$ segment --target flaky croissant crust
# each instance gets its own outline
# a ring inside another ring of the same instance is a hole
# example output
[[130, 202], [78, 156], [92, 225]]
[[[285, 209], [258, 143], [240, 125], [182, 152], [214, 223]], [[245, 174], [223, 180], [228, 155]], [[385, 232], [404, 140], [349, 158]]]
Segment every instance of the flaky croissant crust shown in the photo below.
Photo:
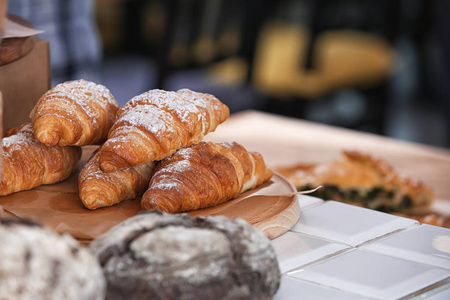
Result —
[[93, 210], [101, 207], [112, 206], [124, 200], [133, 199], [142, 195], [148, 187], [149, 183], [155, 163], [151, 162], [137, 166], [106, 173], [101, 170], [99, 164], [99, 152], [95, 151], [81, 171], [78, 178], [79, 196], [84, 206], [89, 209]]
[[60, 146], [69, 145], [81, 146], [103, 142], [106, 138], [109, 130], [115, 120], [115, 116], [119, 108], [118, 103], [110, 92], [105, 86], [84, 80], [75, 80], [66, 82], [59, 84], [45, 93], [39, 100], [30, 114], [33, 124], [36, 138], [41, 142], [49, 146], [60, 145]]
[[144, 194], [141, 200], [141, 206], [145, 209], [157, 209], [172, 213], [214, 206], [234, 198], [244, 191], [251, 189], [267, 181], [272, 177], [273, 173], [266, 165], [261, 155], [254, 152], [248, 152], [242, 145], [232, 142], [218, 144], [210, 142], [201, 142], [188, 148], [180, 149], [173, 155], [160, 162], [156, 168], [148, 189]]
[[28, 190], [41, 185], [48, 184], [52, 184], [63, 180], [69, 177], [71, 173], [75, 170], [78, 162], [81, 156], [81, 148], [74, 146], [58, 146], [50, 147], [46, 146], [35, 139], [32, 124], [28, 123], [7, 132], [7, 137], [3, 139], [3, 164], [4, 168], [3, 177], [0, 183], [0, 195], [7, 195], [19, 191]]
[[200, 142], [207, 133], [215, 130], [217, 126], [229, 117], [229, 108], [212, 95], [190, 91], [186, 88], [175, 92], [159, 90], [151, 90], [133, 98], [118, 111], [117, 118], [108, 135], [108, 139], [103, 146], [100, 155], [100, 165], [102, 170], [106, 172], [137, 165], [150, 161], [161, 160], [171, 155], [178, 149]]

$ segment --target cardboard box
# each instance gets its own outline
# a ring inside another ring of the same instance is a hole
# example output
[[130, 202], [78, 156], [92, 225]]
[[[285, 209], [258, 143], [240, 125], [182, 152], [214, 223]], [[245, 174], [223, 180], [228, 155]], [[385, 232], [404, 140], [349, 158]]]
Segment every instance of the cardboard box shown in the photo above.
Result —
[[50, 78], [51, 74], [48, 41], [42, 40], [37, 40], [33, 49], [25, 56], [15, 61], [0, 67], [0, 90], [3, 95], [3, 128], [6, 129], [17, 126], [30, 121], [29, 115], [38, 100], [50, 87]]

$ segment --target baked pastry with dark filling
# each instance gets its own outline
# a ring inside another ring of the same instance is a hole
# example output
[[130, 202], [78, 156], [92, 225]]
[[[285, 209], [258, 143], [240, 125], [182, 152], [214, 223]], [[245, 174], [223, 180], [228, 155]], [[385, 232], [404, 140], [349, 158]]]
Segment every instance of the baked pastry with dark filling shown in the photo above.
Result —
[[393, 212], [409, 214], [420, 214], [427, 213], [434, 200], [434, 195], [432, 189], [419, 180], [404, 177], [397, 173], [389, 163], [382, 159], [356, 151], [343, 151], [343, 158], [326, 163], [310, 164], [300, 164], [290, 167], [280, 168], [276, 170], [291, 181], [299, 191], [311, 189], [319, 186], [323, 186], [311, 195], [327, 200], [334, 200], [354, 204], [368, 208], [386, 212]]

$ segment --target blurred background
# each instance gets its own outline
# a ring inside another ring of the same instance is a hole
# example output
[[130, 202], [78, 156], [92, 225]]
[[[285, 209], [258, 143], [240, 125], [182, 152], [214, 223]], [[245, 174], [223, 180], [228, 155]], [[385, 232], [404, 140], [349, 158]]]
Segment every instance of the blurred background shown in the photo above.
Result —
[[71, 79], [83, 78], [107, 85], [122, 106], [134, 96], [153, 88], [172, 90], [186, 87], [194, 90], [213, 94], [230, 107], [232, 113], [249, 109], [259, 110], [441, 147], [450, 147], [450, 22], [448, 18], [450, 2], [434, 0], [257, 0], [15, 0], [9, 2], [8, 12], [25, 18], [37, 28], [46, 31], [38, 37], [49, 40], [52, 72], [52, 85]]

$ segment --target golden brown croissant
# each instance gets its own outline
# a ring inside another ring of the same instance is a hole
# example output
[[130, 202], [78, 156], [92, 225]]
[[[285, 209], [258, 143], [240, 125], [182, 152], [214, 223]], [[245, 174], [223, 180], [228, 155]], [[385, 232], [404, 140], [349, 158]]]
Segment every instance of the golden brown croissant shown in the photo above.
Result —
[[47, 91], [39, 100], [31, 112], [30, 117], [33, 123], [36, 138], [41, 142], [49, 146], [60, 145], [58, 146], [72, 145], [81, 146], [103, 142], [106, 138], [109, 130], [114, 122], [116, 113], [119, 109], [119, 105], [108, 89], [105, 86], [84, 80], [77, 80], [62, 83]]
[[3, 139], [3, 162], [4, 170], [3, 177], [0, 183], [0, 195], [7, 195], [18, 191], [27, 190], [45, 184], [52, 184], [66, 179], [74, 171], [81, 156], [81, 148], [74, 146], [60, 146], [48, 147], [36, 140], [33, 134], [33, 127], [31, 123], [23, 125], [17, 129], [8, 131], [11, 135]]
[[251, 189], [269, 180], [273, 173], [266, 165], [261, 155], [255, 152], [249, 152], [241, 145], [235, 142], [222, 143], [218, 144], [210, 142], [201, 142], [188, 148], [179, 149], [174, 155], [159, 162], [149, 185], [149, 189], [145, 192], [141, 200], [141, 206], [145, 209], [157, 209], [171, 213], [193, 210], [213, 206], [225, 202], [237, 196], [244, 191]]
[[82, 169], [78, 178], [79, 192], [79, 197], [86, 208], [91, 209], [96, 209], [100, 207], [111, 206], [127, 199], [133, 199], [142, 195], [147, 188], [154, 168], [155, 163], [153, 162], [142, 164], [138, 166], [122, 169], [116, 171], [105, 173], [100, 169], [99, 162], [99, 153], [97, 150]]
[[159, 90], [151, 90], [133, 98], [118, 111], [116, 120], [108, 135], [108, 139], [103, 146], [100, 152], [100, 166], [103, 171], [108, 172], [118, 169], [137, 165], [151, 161], [160, 160], [171, 155], [178, 149], [200, 142], [207, 133], [215, 130], [217, 126], [229, 117], [229, 108], [212, 95], [195, 92], [185, 89], [174, 92]]

